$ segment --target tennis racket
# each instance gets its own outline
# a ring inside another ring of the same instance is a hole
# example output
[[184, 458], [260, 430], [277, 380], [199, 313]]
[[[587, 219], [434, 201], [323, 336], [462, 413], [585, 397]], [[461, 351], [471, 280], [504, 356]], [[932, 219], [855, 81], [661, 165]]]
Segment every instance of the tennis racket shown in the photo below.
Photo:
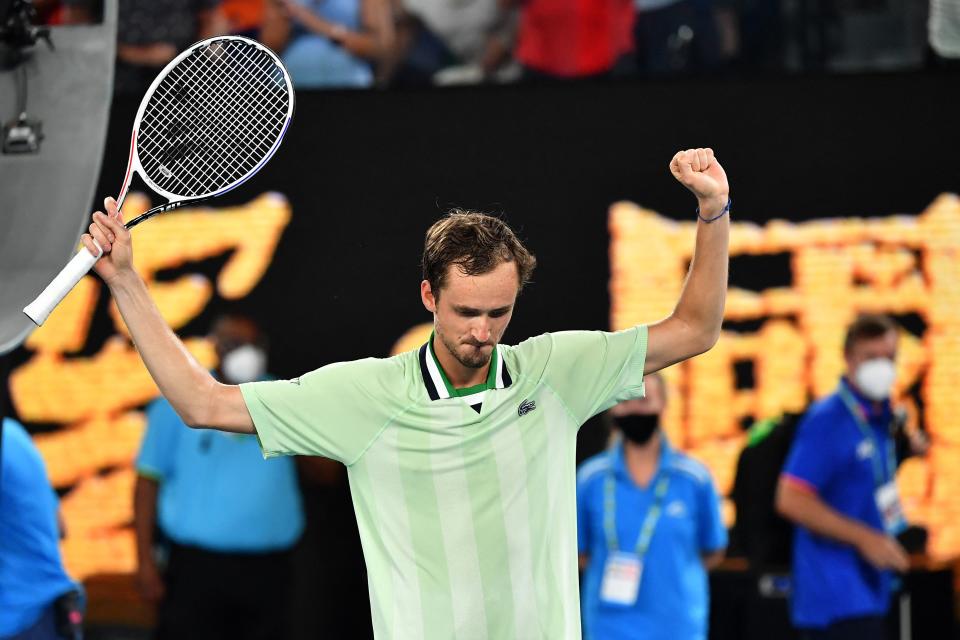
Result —
[[[152, 83], [142, 101], [134, 122], [128, 166], [117, 202], [121, 207], [136, 172], [154, 192], [167, 199], [168, 203], [153, 208], [125, 224], [128, 229], [156, 215], [218, 196], [239, 186], [260, 170], [276, 151], [288, 127], [294, 113], [294, 94], [289, 75], [276, 55], [258, 42], [243, 37], [226, 36], [211, 38], [194, 44], [169, 63]], [[93, 266], [99, 258], [83, 247], [33, 302], [23, 312], [39, 327], [59, 303]]]

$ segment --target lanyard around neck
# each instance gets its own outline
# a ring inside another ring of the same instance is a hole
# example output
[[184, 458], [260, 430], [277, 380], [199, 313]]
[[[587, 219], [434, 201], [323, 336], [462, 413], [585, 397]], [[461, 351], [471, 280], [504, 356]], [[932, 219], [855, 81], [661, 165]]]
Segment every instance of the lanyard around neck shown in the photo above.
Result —
[[887, 473], [882, 469], [881, 448], [873, 428], [869, 424], [863, 408], [855, 398], [849, 389], [842, 383], [839, 389], [839, 395], [852, 415], [863, 436], [869, 440], [872, 446], [871, 459], [876, 487], [880, 487], [892, 480], [896, 467], [896, 461], [894, 447], [892, 438], [886, 438]]
[[[642, 524], [636, 547], [636, 554], [643, 558], [649, 547], [653, 533], [662, 511], [663, 499], [667, 491], [669, 480], [668, 474], [664, 470], [654, 489], [654, 501], [647, 513]], [[611, 461], [610, 468], [605, 479], [604, 514], [604, 528], [607, 540], [608, 551], [612, 553], [620, 550], [616, 529], [616, 506], [614, 468], [616, 448], [610, 452]]]

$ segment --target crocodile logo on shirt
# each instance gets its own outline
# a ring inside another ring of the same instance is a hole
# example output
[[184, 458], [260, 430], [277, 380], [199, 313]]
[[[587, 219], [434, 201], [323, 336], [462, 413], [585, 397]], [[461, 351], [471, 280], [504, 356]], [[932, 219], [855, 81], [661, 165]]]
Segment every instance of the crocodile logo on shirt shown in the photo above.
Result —
[[518, 408], [518, 415], [523, 416], [528, 413], [536, 409], [536, 402], [530, 399], [522, 401]]

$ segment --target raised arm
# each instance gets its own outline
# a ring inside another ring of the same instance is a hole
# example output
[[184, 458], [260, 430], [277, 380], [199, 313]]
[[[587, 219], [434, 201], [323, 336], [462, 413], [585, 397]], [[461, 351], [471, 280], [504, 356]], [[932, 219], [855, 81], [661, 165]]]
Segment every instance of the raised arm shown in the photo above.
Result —
[[712, 149], [702, 148], [678, 152], [671, 161], [670, 169], [675, 178], [697, 197], [700, 215], [698, 222], [695, 249], [689, 272], [676, 307], [668, 317], [650, 326], [645, 369], [645, 373], [650, 373], [709, 350], [719, 338], [724, 309], [728, 275], [729, 216], [725, 215], [729, 197], [729, 186], [725, 172], [715, 157]]
[[114, 199], [108, 197], [104, 202], [107, 214], [95, 212], [88, 233], [83, 235], [82, 242], [93, 255], [99, 254], [95, 241], [104, 251], [94, 268], [110, 289], [142, 359], [161, 392], [188, 426], [205, 427], [234, 432], [254, 433], [254, 426], [238, 386], [221, 384], [196, 361], [166, 323], [150, 296], [146, 285], [133, 268], [131, 233], [124, 227]]

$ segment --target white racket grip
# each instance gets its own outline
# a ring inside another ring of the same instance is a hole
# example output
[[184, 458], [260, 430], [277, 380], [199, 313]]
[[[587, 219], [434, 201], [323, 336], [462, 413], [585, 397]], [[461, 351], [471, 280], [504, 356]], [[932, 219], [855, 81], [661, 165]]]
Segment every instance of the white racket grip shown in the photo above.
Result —
[[42, 325], [53, 310], [60, 302], [90, 270], [100, 257], [92, 255], [85, 247], [80, 250], [51, 282], [37, 298], [22, 310], [38, 327]]

